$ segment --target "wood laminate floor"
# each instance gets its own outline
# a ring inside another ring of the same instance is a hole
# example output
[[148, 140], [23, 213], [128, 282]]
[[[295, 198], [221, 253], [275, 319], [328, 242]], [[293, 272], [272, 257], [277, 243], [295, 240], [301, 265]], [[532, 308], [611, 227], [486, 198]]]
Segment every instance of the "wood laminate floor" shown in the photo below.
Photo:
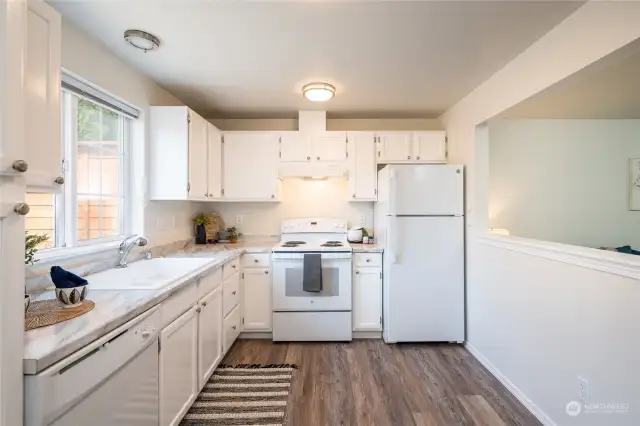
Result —
[[329, 426], [340, 425], [387, 426], [416, 426], [475, 425], [492, 426], [515, 425], [540, 425], [536, 418], [462, 346], [446, 344], [409, 344], [387, 345], [381, 340], [359, 340], [348, 343], [275, 343], [265, 340], [238, 340], [224, 359], [224, 364], [297, 364], [299, 368], [294, 374], [287, 411], [285, 424], [289, 426]]

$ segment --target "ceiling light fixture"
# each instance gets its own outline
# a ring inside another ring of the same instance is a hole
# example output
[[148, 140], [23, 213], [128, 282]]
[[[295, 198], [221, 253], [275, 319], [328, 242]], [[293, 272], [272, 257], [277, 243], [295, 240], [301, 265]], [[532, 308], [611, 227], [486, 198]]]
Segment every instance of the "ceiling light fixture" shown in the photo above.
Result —
[[336, 90], [335, 86], [327, 83], [317, 82], [313, 82], [303, 86], [302, 91], [304, 97], [311, 101], [320, 102], [327, 101], [334, 97]]
[[140, 30], [131, 29], [124, 32], [124, 38], [127, 43], [136, 48], [142, 50], [146, 53], [147, 52], [155, 49], [160, 46], [160, 40], [153, 35], [147, 32]]

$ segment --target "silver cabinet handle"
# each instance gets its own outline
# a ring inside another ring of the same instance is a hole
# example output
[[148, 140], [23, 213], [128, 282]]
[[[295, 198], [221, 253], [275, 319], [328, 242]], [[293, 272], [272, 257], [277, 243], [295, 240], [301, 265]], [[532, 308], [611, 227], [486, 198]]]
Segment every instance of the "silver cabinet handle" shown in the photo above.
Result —
[[357, 271], [356, 270], [356, 274], [359, 274], [361, 272]]
[[412, 158], [409, 156], [407, 156], [407, 159], [409, 160]]
[[14, 206], [14, 212], [20, 215], [27, 215], [30, 211], [30, 206], [26, 203], [19, 203]]
[[264, 273], [267, 274], [270, 272], [266, 270], [265, 271]]
[[353, 193], [352, 198], [355, 198], [356, 196], [356, 194], [354, 194]]
[[254, 259], [254, 263], [258, 263], [260, 261], [258, 259]]
[[232, 329], [235, 330], [238, 328], [234, 325], [233, 327], [232, 325]]
[[419, 160], [420, 160], [420, 156], [417, 156], [416, 159]]
[[366, 261], [368, 264], [371, 260], [372, 259], [366, 259]]
[[207, 302], [205, 301], [203, 301], [202, 304], [203, 307], [207, 306]]
[[64, 177], [60, 176], [58, 177], [54, 180], [54, 183], [59, 184], [57, 185], [61, 185], [64, 184], [65, 180]]
[[310, 160], [310, 156], [307, 156], [307, 160]]
[[320, 160], [320, 158], [321, 157], [317, 156], [317, 160]]
[[232, 268], [236, 268], [236, 265], [232, 265], [231, 264]]
[[232, 295], [236, 295], [236, 291], [234, 291], [233, 290]]
[[200, 313], [201, 312], [201, 308], [199, 306], [196, 310], [197, 313]]
[[151, 336], [151, 332], [147, 330], [146, 330], [144, 331], [143, 331], [141, 335], [143, 339], [146, 339], [150, 337]]
[[274, 193], [273, 195], [272, 193], [271, 198], [274, 199], [275, 197]]
[[28, 164], [26, 161], [22, 160], [17, 160], [13, 162], [12, 167], [15, 171], [22, 173], [26, 172], [28, 169]]

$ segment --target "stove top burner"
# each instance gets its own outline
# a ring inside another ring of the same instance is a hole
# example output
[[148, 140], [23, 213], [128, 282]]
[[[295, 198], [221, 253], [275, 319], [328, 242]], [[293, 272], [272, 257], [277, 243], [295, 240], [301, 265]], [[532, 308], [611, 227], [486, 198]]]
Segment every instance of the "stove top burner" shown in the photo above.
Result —
[[287, 241], [282, 244], [285, 245], [289, 245], [293, 244], [295, 245], [306, 244], [306, 242], [304, 241], [299, 241], [293, 240], [295, 241]]
[[299, 244], [288, 243], [284, 243], [280, 246], [283, 247], [289, 248], [294, 247], [298, 247], [301, 245]]
[[327, 241], [326, 244], [342, 244], [342, 242], [341, 241], [331, 240], [329, 241]]
[[336, 241], [329, 241], [321, 245], [321, 246], [326, 247], [341, 247], [344, 245], [340, 242]]

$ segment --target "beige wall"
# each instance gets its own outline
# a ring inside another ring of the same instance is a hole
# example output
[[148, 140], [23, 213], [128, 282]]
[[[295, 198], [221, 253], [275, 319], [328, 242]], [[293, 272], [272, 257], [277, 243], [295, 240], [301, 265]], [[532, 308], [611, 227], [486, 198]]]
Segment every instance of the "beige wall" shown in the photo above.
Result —
[[141, 110], [142, 114], [133, 127], [132, 144], [134, 181], [133, 179], [135, 207], [132, 213], [133, 231], [144, 234], [152, 245], [162, 244], [181, 239], [189, 238], [192, 234], [190, 219], [192, 214], [192, 202], [164, 202], [148, 200], [148, 160], [149, 150], [148, 113], [150, 105], [184, 105], [181, 101], [159, 86], [149, 78], [112, 53], [81, 30], [75, 27], [63, 18], [62, 39], [62, 64], [64, 68], [96, 85], [106, 91]]
[[[435, 119], [337, 119], [327, 118], [327, 130], [332, 131], [380, 131], [387, 130], [391, 131], [428, 130], [442, 130], [443, 128], [439, 121]], [[272, 130], [279, 131], [296, 131], [298, 128], [298, 119], [219, 119], [213, 118], [208, 120], [221, 130], [231, 131], [258, 130], [268, 131]]]
[[[449, 138], [450, 160], [467, 165], [467, 280], [466, 291], [468, 344], [475, 352], [545, 424], [593, 426], [607, 424], [640, 425], [640, 412], [636, 403], [640, 398], [638, 383], [626, 366], [634, 362], [629, 354], [640, 350], [638, 343], [629, 341], [627, 324], [638, 323], [637, 310], [626, 301], [637, 292], [638, 281], [599, 271], [590, 267], [564, 263], [515, 249], [515, 245], [496, 247], [479, 237], [486, 234], [487, 219], [488, 140], [486, 126], [476, 129], [478, 125], [640, 37], [640, 2], [591, 1], [583, 6], [481, 85], [441, 117]], [[633, 412], [615, 417], [583, 414], [572, 419], [564, 412], [567, 402], [578, 399], [578, 375], [590, 380], [592, 402], [613, 401], [630, 401]]]

